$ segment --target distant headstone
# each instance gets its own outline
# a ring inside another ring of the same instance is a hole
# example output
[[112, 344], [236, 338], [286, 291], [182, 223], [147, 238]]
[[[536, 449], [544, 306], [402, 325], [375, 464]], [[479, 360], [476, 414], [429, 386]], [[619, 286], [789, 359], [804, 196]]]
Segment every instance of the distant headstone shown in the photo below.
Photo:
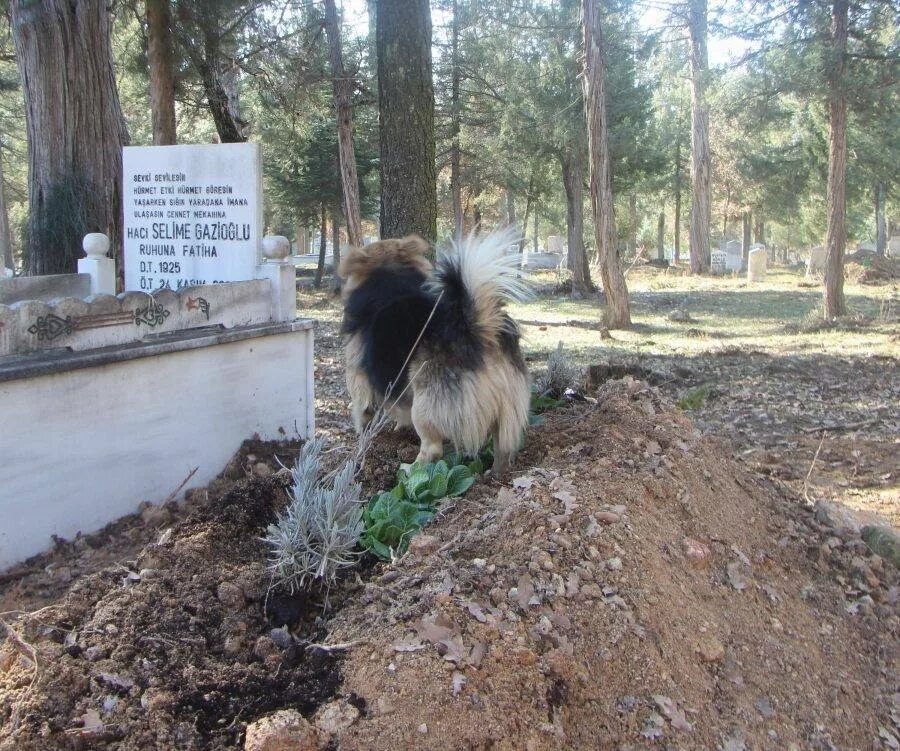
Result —
[[564, 239], [560, 236], [552, 235], [547, 238], [548, 244], [548, 251], [551, 253], [564, 254]]
[[188, 286], [253, 279], [259, 259], [262, 230], [262, 206], [261, 157], [258, 143], [237, 144], [125, 147], [123, 156], [124, 260], [126, 289], [151, 292], [162, 289], [176, 290]]
[[756, 282], [763, 281], [766, 275], [768, 258], [765, 246], [761, 246], [750, 250], [748, 263], [747, 278], [747, 282]]
[[725, 250], [712, 250], [710, 254], [710, 271], [714, 274], [724, 274], [726, 271], [726, 265], [727, 255]]
[[859, 242], [857, 246], [857, 251], [876, 252], [876, 244], [872, 242]]
[[819, 245], [810, 249], [807, 261], [807, 268], [806, 273], [808, 277], [814, 274], [823, 273], [825, 268], [827, 255], [826, 250], [824, 245]]
[[726, 259], [725, 263], [727, 272], [740, 271], [743, 265], [742, 248], [742, 242], [735, 240], [730, 240], [725, 247]]
[[896, 235], [891, 237], [888, 243], [887, 248], [887, 255], [896, 258], [900, 258], [900, 235]]

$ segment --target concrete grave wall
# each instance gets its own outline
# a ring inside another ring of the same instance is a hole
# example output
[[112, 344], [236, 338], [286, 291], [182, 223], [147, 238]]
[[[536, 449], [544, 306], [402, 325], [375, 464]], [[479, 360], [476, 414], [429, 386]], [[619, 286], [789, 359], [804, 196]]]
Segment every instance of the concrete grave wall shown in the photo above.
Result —
[[[126, 292], [119, 295], [96, 295], [81, 299], [70, 297], [50, 302], [31, 300], [8, 305], [0, 305], [0, 356], [66, 347], [76, 351], [132, 342], [151, 334], [216, 325], [231, 327], [280, 320], [273, 312], [272, 281], [267, 278], [249, 281], [181, 288], [178, 292], [163, 290], [152, 295], [141, 292]], [[277, 272], [281, 265], [270, 264]]]
[[172, 333], [141, 342], [83, 352], [45, 352], [0, 359], [0, 454], [5, 462], [0, 494], [0, 569], [38, 553], [51, 546], [51, 534], [66, 538], [96, 530], [119, 517], [136, 511], [141, 501], [161, 502], [174, 492], [191, 471], [197, 468], [187, 487], [203, 486], [212, 480], [245, 439], [257, 434], [264, 439], [309, 438], [314, 430], [312, 321], [303, 320], [214, 331], [198, 330]]
[[0, 305], [8, 305], [29, 300], [49, 301], [54, 299], [66, 297], [86, 297], [91, 294], [91, 277], [87, 274], [59, 274], [61, 275], [23, 276], [8, 278], [0, 278]]

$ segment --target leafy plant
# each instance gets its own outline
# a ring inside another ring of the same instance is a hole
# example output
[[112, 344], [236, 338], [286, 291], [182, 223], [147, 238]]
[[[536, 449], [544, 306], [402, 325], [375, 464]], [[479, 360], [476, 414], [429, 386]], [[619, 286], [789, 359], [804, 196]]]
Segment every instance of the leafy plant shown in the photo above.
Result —
[[697, 388], [690, 391], [683, 397], [677, 401], [677, 406], [684, 411], [699, 409], [705, 402], [712, 388], [707, 383]]
[[362, 518], [364, 529], [360, 542], [367, 549], [383, 560], [389, 560], [405, 552], [410, 539], [434, 518], [439, 503], [443, 498], [460, 496], [468, 490], [475, 481], [475, 470], [480, 466], [480, 460], [471, 463], [452, 466], [445, 460], [429, 464], [415, 463], [399, 470], [396, 486], [390, 491], [380, 493], [366, 506]]

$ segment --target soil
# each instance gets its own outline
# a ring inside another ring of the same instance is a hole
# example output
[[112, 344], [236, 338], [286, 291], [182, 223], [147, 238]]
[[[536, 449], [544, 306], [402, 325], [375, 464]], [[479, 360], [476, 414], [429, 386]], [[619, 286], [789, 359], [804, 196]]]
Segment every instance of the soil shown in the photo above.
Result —
[[[281, 709], [294, 709], [317, 723], [324, 747], [344, 749], [791, 749], [891, 749], [900, 735], [897, 668], [900, 622], [897, 570], [867, 549], [854, 519], [806, 501], [810, 484], [754, 471], [736, 430], [730, 443], [710, 436], [672, 403], [659, 364], [649, 364], [639, 381], [625, 369], [609, 371], [579, 401], [548, 414], [544, 424], [531, 429], [510, 483], [479, 481], [464, 498], [447, 506], [405, 557], [390, 565], [367, 559], [326, 595], [305, 596], [269, 591], [265, 547], [259, 538], [285, 501], [285, 471], [298, 445], [248, 442], [211, 487], [192, 490], [184, 503], [149, 508], [98, 533], [65, 543], [0, 578], [0, 605], [7, 638], [0, 644], [0, 749], [242, 749], [247, 724]], [[317, 332], [318, 428], [335, 445], [350, 445], [335, 333], [327, 324]], [[367, 494], [390, 485], [398, 463], [416, 455], [415, 436], [402, 430], [381, 434], [366, 464], [364, 483]], [[323, 708], [346, 709], [344, 723], [324, 722]], [[678, 382], [679, 394], [695, 387], [692, 374]]]

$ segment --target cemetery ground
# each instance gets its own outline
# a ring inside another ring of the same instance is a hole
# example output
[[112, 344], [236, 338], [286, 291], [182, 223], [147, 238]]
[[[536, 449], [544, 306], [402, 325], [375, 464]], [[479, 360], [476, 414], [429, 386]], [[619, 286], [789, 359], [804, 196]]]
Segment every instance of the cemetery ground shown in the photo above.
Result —
[[[188, 492], [187, 502], [151, 506], [97, 534], [58, 543], [54, 550], [0, 576], [0, 610], [6, 637], [0, 648], [0, 749], [218, 749], [222, 748], [345, 749], [871, 749], [900, 747], [897, 548], [868, 534], [870, 521], [898, 523], [898, 307], [896, 283], [847, 286], [851, 317], [828, 327], [817, 322], [820, 286], [806, 286], [801, 271], [777, 269], [758, 285], [735, 279], [677, 277], [649, 267], [629, 270], [635, 330], [604, 332], [594, 301], [573, 301], [554, 292], [554, 275], [537, 276], [538, 298], [512, 310], [522, 325], [530, 367], [537, 373], [559, 342], [586, 374], [579, 398], [546, 414], [544, 423], [531, 428], [509, 485], [482, 481], [443, 510], [400, 560], [390, 565], [364, 561], [322, 599], [269, 594], [262, 533], [284, 501], [279, 460], [290, 464], [298, 445], [247, 442], [214, 484]], [[352, 443], [340, 362], [339, 305], [329, 294], [301, 291], [301, 306], [316, 320], [317, 427], [337, 459]], [[367, 495], [391, 486], [398, 465], [417, 453], [413, 434], [384, 432], [367, 460], [363, 480]]]

